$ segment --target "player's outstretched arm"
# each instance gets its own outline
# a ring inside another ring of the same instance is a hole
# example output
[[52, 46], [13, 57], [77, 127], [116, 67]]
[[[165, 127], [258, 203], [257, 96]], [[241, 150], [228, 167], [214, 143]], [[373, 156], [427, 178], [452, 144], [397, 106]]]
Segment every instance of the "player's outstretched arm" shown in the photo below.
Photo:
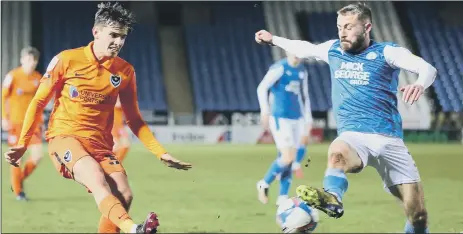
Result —
[[317, 58], [326, 62], [328, 62], [328, 52], [331, 47], [336, 40], [332, 40], [319, 44], [314, 44], [307, 41], [297, 40], [292, 40], [277, 36], [273, 35], [265, 30], [261, 30], [255, 33], [255, 38], [256, 42], [260, 44], [268, 44], [277, 46], [300, 58]]
[[123, 111], [127, 121], [127, 124], [131, 130], [140, 140], [148, 149], [151, 152], [155, 155], [166, 165], [173, 168], [182, 170], [186, 170], [191, 169], [192, 165], [188, 163], [183, 162], [171, 156], [156, 139], [151, 131], [147, 125], [143, 120], [139, 110], [137, 98], [136, 81], [135, 73], [133, 72], [132, 76], [128, 85], [121, 90], [119, 96]]
[[402, 47], [386, 46], [384, 49], [384, 55], [386, 60], [391, 66], [409, 71], [418, 74], [418, 78], [416, 82], [405, 86], [400, 88], [403, 93], [403, 101], [412, 104], [417, 101], [424, 91], [426, 89], [431, 86], [435, 79], [437, 74], [437, 69], [423, 59], [413, 54], [407, 49]]

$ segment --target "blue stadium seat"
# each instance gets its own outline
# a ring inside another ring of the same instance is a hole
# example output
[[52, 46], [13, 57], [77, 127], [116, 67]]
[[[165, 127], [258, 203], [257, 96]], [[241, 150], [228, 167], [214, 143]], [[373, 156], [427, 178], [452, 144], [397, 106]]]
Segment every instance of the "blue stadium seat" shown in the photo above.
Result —
[[[408, 16], [414, 29], [413, 31], [417, 40], [420, 51], [424, 58], [432, 64], [438, 69], [438, 76], [433, 86], [435, 89], [439, 102], [445, 112], [453, 111], [458, 112], [463, 110], [463, 50], [461, 45], [463, 44], [463, 27], [449, 25], [438, 16], [438, 5], [433, 2], [419, 2], [421, 3], [408, 2], [407, 5]], [[420, 7], [420, 11], [416, 11], [416, 7]]]
[[[252, 36], [256, 30], [266, 27], [262, 9], [252, 7], [254, 3], [246, 2], [211, 3], [214, 20], [213, 24], [191, 25], [185, 25], [186, 42], [188, 55], [190, 62], [189, 66], [194, 95], [195, 108], [200, 111], [212, 110], [217, 111], [258, 111], [259, 107], [257, 99], [256, 88], [272, 61], [269, 47], [258, 46], [254, 41]], [[235, 17], [239, 12], [240, 18]]]
[[[42, 67], [46, 67], [46, 64], [51, 60], [53, 56], [63, 50], [85, 46], [94, 39], [91, 32], [94, 16], [98, 2], [42, 2], [41, 7], [43, 30], [43, 36]], [[155, 27], [151, 25], [138, 24], [133, 28], [135, 29], [130, 35], [126, 44], [121, 52], [120, 56], [132, 64], [136, 71], [139, 102], [140, 108], [150, 110], [167, 111], [167, 105], [165, 96], [164, 85], [161, 69], [159, 45], [157, 38]]]

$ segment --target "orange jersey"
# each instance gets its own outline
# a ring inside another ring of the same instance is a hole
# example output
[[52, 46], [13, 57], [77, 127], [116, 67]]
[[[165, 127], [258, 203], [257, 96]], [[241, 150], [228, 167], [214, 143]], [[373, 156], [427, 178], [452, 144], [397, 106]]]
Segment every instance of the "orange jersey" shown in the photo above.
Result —
[[93, 41], [88, 46], [64, 51], [54, 57], [47, 68], [47, 72], [41, 80], [41, 84], [33, 101], [35, 105], [30, 105], [38, 108], [30, 108], [28, 112], [22, 133], [18, 144], [28, 145], [31, 134], [31, 130], [35, 124], [35, 119], [38, 112], [51, 97], [55, 95], [53, 110], [50, 117], [47, 134], [47, 140], [57, 136], [74, 136], [86, 139], [90, 142], [96, 154], [112, 154], [113, 140], [111, 133], [114, 120], [114, 110], [117, 98], [119, 96], [130, 128], [148, 148], [152, 152], [159, 157], [166, 152], [154, 137], [148, 127], [142, 119], [138, 108], [135, 72], [131, 64], [118, 57], [113, 58], [101, 63], [97, 60], [93, 52]]
[[114, 128], [123, 128], [124, 126], [124, 117], [122, 107], [119, 100], [116, 103], [114, 110]]
[[21, 67], [14, 69], [8, 73], [3, 83], [2, 94], [2, 118], [8, 119], [11, 124], [21, 124], [24, 120], [27, 109], [36, 92], [38, 88], [41, 75], [35, 71], [30, 74], [26, 74]]

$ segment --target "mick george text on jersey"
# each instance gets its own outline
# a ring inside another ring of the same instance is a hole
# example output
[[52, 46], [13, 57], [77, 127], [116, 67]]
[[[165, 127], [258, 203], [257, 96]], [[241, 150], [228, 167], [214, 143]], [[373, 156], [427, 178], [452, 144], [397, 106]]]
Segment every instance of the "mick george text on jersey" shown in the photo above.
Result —
[[334, 77], [337, 79], [350, 79], [349, 82], [352, 85], [367, 85], [369, 84], [370, 72], [366, 72], [363, 67], [365, 63], [343, 62], [342, 61], [340, 68], [335, 71]]

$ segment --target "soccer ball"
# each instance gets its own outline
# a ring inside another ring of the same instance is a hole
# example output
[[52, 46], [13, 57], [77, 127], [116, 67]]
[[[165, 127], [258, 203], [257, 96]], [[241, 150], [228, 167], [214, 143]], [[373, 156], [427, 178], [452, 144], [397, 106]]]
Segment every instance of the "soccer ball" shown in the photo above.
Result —
[[298, 197], [293, 197], [286, 200], [279, 205], [276, 216], [277, 223], [280, 227], [283, 233], [312, 233], [317, 226], [319, 219], [318, 211], [310, 206]]

